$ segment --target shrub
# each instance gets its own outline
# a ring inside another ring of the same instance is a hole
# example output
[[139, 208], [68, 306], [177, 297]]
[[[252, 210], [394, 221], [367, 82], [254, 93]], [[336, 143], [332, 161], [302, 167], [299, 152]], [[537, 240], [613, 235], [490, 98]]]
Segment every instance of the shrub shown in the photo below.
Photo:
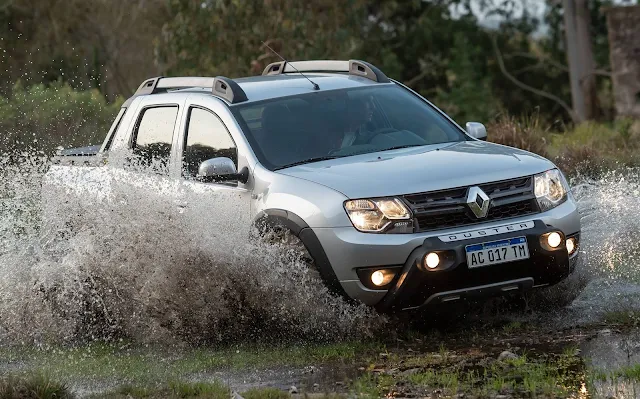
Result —
[[105, 136], [122, 102], [120, 98], [114, 103], [108, 103], [98, 90], [80, 91], [75, 90], [65, 83], [57, 83], [47, 86], [40, 84], [25, 88], [19, 81], [14, 87], [12, 97], [8, 98], [0, 97], [0, 153], [13, 153], [31, 149], [35, 149], [49, 155], [59, 146], [67, 148], [101, 143]]
[[548, 128], [543, 128], [540, 116], [536, 113], [520, 118], [507, 115], [502, 116], [488, 125], [488, 139], [492, 142], [518, 148], [538, 154], [542, 156], [548, 156], [547, 148], [548, 146], [547, 136]]
[[631, 119], [621, 119], [610, 124], [591, 122], [585, 122], [565, 132], [550, 135], [550, 152], [552, 157], [562, 168], [571, 173], [583, 173], [592, 174], [602, 169], [637, 165], [639, 160], [640, 140], [640, 126]]
[[551, 160], [567, 174], [594, 174], [604, 169], [625, 166], [634, 166], [640, 164], [640, 121], [635, 121], [631, 119], [621, 119], [609, 124], [593, 122], [586, 122], [564, 131], [553, 132], [550, 127], [545, 126], [538, 114], [533, 114], [520, 118], [504, 115], [488, 125], [488, 139], [493, 142], [518, 148], [538, 154]]
[[52, 381], [46, 377], [42, 376], [35, 376], [31, 377], [6, 377], [0, 380], [0, 398], [5, 399], [15, 399], [19, 398], [26, 399], [30, 398], [47, 399], [69, 399], [74, 397], [65, 384]]

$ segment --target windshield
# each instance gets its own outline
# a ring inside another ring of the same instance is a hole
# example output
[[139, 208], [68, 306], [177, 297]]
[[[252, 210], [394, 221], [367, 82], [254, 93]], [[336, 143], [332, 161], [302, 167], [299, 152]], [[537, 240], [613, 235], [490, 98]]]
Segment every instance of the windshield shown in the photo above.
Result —
[[383, 85], [372, 87], [316, 92], [231, 107], [241, 124], [249, 141], [261, 163], [271, 170], [322, 160], [401, 148], [467, 140], [463, 133], [435, 109], [408, 91], [396, 85]]

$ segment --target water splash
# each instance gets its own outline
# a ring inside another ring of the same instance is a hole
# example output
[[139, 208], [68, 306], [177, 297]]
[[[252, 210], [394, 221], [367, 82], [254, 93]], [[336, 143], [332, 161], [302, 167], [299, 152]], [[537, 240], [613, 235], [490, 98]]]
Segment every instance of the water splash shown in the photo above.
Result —
[[579, 281], [575, 286], [577, 297], [568, 308], [570, 317], [565, 319], [563, 323], [588, 323], [600, 320], [606, 313], [630, 310], [640, 310], [640, 220], [640, 169], [619, 169], [604, 173], [598, 179], [578, 178], [572, 182], [573, 189], [582, 217], [581, 252], [582, 260], [572, 281]]
[[[3, 165], [0, 208], [0, 333], [5, 340], [33, 342], [72, 342], [99, 339], [129, 339], [138, 342], [176, 342], [197, 343], [226, 342], [238, 340], [283, 341], [294, 339], [330, 340], [370, 336], [386, 321], [366, 306], [352, 304], [330, 294], [295, 250], [259, 242], [249, 236], [249, 227], [238, 217], [243, 211], [221, 206], [221, 201], [197, 201], [197, 193], [182, 193], [180, 183], [160, 179], [152, 175], [136, 176], [107, 167], [91, 169], [80, 167], [61, 169], [55, 167], [43, 182], [43, 173], [49, 167], [42, 158], [15, 166]], [[190, 205], [181, 212], [176, 211], [175, 195], [177, 191]]]
[[[237, 340], [342, 339], [380, 334], [387, 320], [367, 307], [351, 304], [328, 293], [296, 251], [259, 242], [248, 235], [247, 221], [238, 216], [249, 214], [232, 201], [217, 200], [208, 193], [207, 201], [200, 200], [202, 193], [183, 191], [179, 181], [160, 180], [154, 175], [134, 175], [107, 167], [91, 169], [80, 167], [61, 169], [43, 181], [44, 173], [51, 167], [44, 158], [25, 155], [19, 164], [0, 159], [0, 338], [14, 342], [73, 342], [97, 339], [129, 339], [138, 342], [227, 342]], [[554, 290], [569, 298], [577, 297], [556, 320], [557, 325], [591, 322], [614, 310], [640, 308], [640, 271], [638, 267], [640, 219], [634, 216], [640, 212], [640, 170], [620, 170], [608, 172], [598, 179], [576, 179], [571, 183], [584, 220], [580, 248], [582, 260], [575, 275]], [[175, 201], [176, 195], [190, 206], [178, 213]], [[553, 298], [553, 289], [544, 291], [545, 298]]]

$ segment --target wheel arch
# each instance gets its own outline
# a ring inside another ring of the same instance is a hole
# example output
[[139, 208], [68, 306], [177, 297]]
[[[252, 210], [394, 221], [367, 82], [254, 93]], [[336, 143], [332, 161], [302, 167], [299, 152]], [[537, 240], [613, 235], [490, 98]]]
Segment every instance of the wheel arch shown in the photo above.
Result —
[[316, 234], [300, 216], [290, 211], [279, 209], [267, 209], [258, 213], [254, 220], [254, 226], [259, 226], [263, 223], [263, 227], [274, 227], [279, 226], [287, 229], [300, 239], [314, 261], [319, 273], [325, 284], [331, 293], [343, 296], [345, 298], [350, 299], [342, 287], [336, 275], [325, 251]]

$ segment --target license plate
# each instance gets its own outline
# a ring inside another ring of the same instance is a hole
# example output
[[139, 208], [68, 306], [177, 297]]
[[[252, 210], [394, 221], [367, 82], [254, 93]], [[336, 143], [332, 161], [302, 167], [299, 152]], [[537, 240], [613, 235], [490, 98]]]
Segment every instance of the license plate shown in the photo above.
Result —
[[467, 261], [467, 265], [471, 268], [486, 266], [521, 260], [529, 258], [529, 252], [526, 237], [513, 238], [465, 246]]

